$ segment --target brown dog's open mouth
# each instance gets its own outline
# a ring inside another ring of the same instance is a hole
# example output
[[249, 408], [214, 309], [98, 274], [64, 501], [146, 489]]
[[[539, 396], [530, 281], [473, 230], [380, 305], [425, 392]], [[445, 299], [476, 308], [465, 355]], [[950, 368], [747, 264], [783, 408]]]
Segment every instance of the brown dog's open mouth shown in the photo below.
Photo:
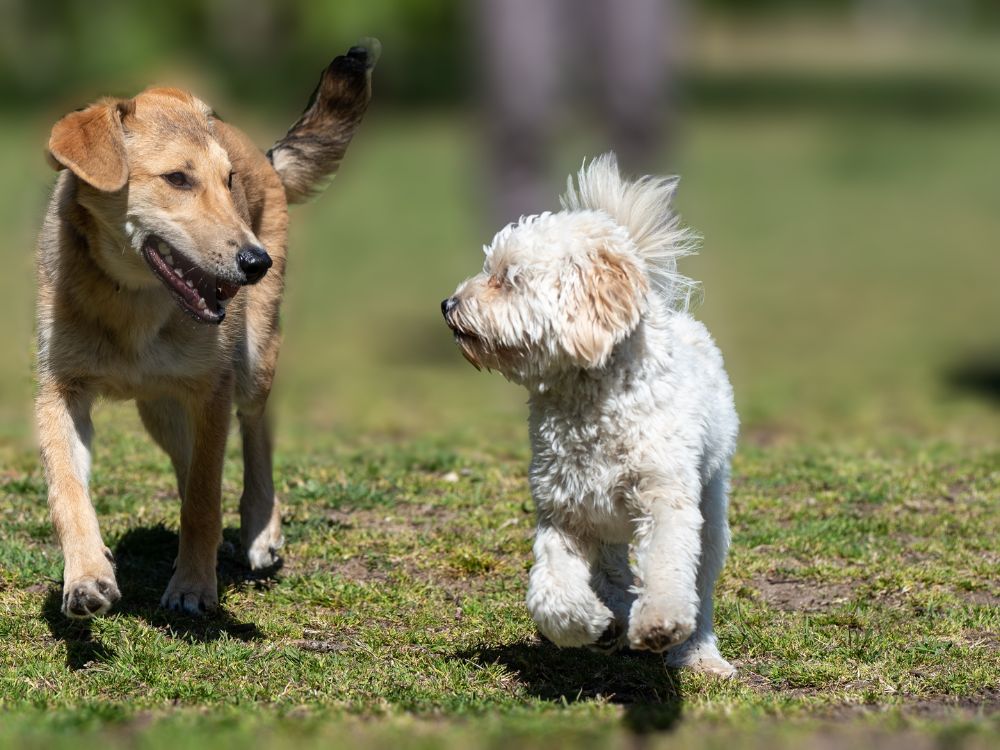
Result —
[[143, 245], [143, 255], [153, 271], [173, 294], [183, 309], [200, 322], [219, 324], [225, 317], [225, 308], [229, 300], [233, 298], [241, 286], [223, 280], [199, 267], [160, 238], [152, 234]]

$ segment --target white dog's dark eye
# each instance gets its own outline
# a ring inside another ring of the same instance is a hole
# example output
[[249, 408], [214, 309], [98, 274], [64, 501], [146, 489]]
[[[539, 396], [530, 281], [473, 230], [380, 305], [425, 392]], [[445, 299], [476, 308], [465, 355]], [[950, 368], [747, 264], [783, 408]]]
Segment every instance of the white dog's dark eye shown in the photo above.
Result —
[[229, 190], [231, 191], [233, 186], [233, 178], [235, 173], [231, 171], [228, 176], [228, 178], [227, 185]]
[[187, 176], [184, 172], [171, 172], [163, 175], [163, 178], [172, 186], [185, 189], [191, 187], [191, 184]]

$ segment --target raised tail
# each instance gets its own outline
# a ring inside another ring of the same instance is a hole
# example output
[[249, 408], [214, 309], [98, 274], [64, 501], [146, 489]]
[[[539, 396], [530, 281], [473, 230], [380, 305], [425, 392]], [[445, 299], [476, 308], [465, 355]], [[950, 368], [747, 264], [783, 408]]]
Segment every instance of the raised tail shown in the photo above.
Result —
[[321, 191], [336, 172], [350, 142], [362, 119], [371, 98], [371, 76], [382, 47], [376, 38], [362, 39], [345, 54], [336, 57], [322, 73], [319, 82], [302, 114], [285, 135], [272, 146], [266, 155], [280, 177], [289, 203], [302, 203]]

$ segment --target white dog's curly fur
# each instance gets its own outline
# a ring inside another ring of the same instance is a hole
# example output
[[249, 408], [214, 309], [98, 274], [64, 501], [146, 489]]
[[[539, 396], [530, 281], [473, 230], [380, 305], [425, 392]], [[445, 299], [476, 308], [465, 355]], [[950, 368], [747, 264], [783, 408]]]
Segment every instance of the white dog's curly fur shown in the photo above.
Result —
[[691, 252], [694, 242], [669, 207], [677, 179], [622, 180], [613, 153], [585, 165], [563, 199], [563, 212], [528, 217], [501, 230], [487, 248], [483, 272], [464, 282], [441, 306], [465, 357], [476, 366], [498, 370], [530, 391], [531, 487], [537, 507], [537, 529], [527, 603], [538, 629], [557, 645], [668, 651], [668, 663], [729, 676], [735, 670], [719, 653], [713, 631], [713, 590], [728, 549], [727, 497], [730, 460], [736, 444], [738, 420], [722, 357], [705, 327], [686, 312], [693, 283], [677, 272], [677, 258]]

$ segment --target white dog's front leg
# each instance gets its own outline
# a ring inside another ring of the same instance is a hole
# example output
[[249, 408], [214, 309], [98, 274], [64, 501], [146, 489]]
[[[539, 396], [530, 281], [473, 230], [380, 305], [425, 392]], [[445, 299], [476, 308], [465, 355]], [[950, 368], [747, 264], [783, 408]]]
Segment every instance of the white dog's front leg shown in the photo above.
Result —
[[724, 564], [729, 545], [730, 535], [727, 518], [728, 469], [723, 469], [710, 479], [703, 491], [701, 507], [704, 521], [701, 531], [702, 550], [697, 580], [699, 596], [701, 601], [696, 632], [685, 642], [676, 648], [671, 649], [667, 656], [668, 666], [685, 667], [725, 677], [735, 674], [735, 668], [720, 654], [713, 630], [713, 601], [715, 584]]
[[684, 642], [695, 631], [699, 610], [699, 597], [696, 583], [701, 549], [701, 529], [703, 521], [697, 495], [689, 498], [689, 493], [676, 490], [649, 494], [644, 514], [638, 521], [635, 542], [637, 570], [641, 583], [640, 593], [631, 610], [628, 636], [630, 648], [660, 652]]
[[606, 543], [600, 544], [600, 552], [597, 564], [592, 573], [591, 586], [602, 602], [612, 610], [615, 619], [613, 625], [606, 630], [599, 641], [594, 645], [597, 650], [608, 652], [618, 650], [626, 645], [625, 638], [628, 628], [629, 613], [636, 596], [634, 589], [634, 576], [629, 563], [629, 545], [625, 543]]
[[597, 558], [600, 546], [594, 541], [572, 535], [544, 521], [537, 527], [534, 548], [535, 562], [531, 570], [527, 598], [527, 604], [532, 617], [542, 634], [558, 646], [567, 647], [582, 646], [595, 643], [614, 621], [614, 614], [597, 596], [591, 586], [592, 569]]

